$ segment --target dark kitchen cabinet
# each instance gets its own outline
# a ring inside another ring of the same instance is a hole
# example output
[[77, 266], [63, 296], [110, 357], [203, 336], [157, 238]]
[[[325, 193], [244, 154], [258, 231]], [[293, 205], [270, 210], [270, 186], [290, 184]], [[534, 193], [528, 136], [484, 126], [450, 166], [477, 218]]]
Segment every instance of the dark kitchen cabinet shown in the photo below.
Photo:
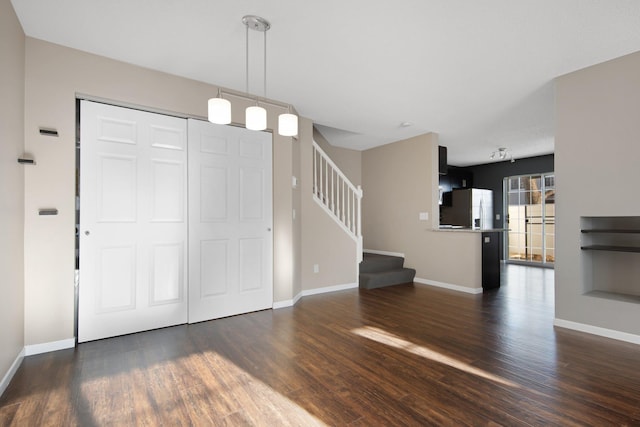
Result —
[[447, 159], [447, 147], [443, 146], [438, 146], [439, 152], [439, 174], [441, 175], [445, 175], [448, 173], [447, 168], [448, 170]]
[[450, 166], [448, 176], [451, 189], [462, 188], [473, 188], [473, 177], [472, 173], [465, 168], [461, 168], [455, 167]]

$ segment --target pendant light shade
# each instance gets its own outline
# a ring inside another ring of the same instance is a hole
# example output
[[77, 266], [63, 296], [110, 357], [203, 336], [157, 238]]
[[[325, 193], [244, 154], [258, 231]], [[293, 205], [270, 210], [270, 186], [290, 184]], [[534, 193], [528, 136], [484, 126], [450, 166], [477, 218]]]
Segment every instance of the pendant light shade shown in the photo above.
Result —
[[283, 136], [296, 136], [298, 133], [298, 117], [295, 115], [290, 113], [287, 113], [279, 115], [278, 126], [278, 133]]
[[251, 106], [246, 109], [245, 125], [247, 129], [252, 130], [261, 131], [266, 129], [267, 125], [267, 114], [265, 109], [261, 107], [257, 106]]
[[[267, 129], [267, 112], [265, 108], [259, 106], [258, 104], [268, 104], [288, 110], [287, 113], [281, 114], [278, 119], [278, 133], [283, 136], [298, 136], [298, 116], [291, 113], [291, 106], [285, 106], [281, 104], [273, 103], [267, 100], [267, 43], [266, 34], [271, 26], [269, 22], [261, 17], [253, 15], [247, 15], [242, 18], [245, 29], [245, 37], [246, 47], [245, 56], [246, 78], [245, 87], [246, 97], [233, 92], [232, 96], [239, 96], [251, 101], [256, 104], [247, 108], [245, 114], [245, 127], [250, 130], [263, 131]], [[263, 33], [263, 89], [262, 100], [255, 96], [250, 96], [249, 87], [249, 30]], [[213, 123], [220, 124], [231, 124], [231, 105], [229, 101], [222, 98], [220, 89], [218, 89], [218, 96], [208, 100], [208, 120]]]
[[211, 123], [220, 124], [231, 124], [231, 105], [229, 101], [220, 97], [208, 99], [208, 119]]

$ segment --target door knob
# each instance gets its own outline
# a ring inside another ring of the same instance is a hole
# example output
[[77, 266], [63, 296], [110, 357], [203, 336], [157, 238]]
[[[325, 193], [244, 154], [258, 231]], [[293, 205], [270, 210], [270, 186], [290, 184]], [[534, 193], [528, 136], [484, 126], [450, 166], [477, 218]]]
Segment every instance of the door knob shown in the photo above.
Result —
[[91, 235], [90, 234], [90, 231], [88, 230], [87, 230], [83, 233], [87, 236]]

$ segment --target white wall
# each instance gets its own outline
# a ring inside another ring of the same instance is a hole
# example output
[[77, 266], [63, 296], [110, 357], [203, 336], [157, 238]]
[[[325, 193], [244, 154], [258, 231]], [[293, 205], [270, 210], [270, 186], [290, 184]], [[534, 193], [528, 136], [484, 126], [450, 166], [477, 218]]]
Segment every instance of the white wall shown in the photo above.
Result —
[[[301, 149], [299, 141], [295, 141], [292, 146], [292, 175], [297, 179], [297, 184], [294, 188], [293, 181], [291, 182], [292, 202], [292, 208], [295, 212], [292, 211], [292, 221], [293, 225], [292, 232], [293, 273], [292, 296], [294, 297], [300, 294], [302, 290], [302, 272], [301, 268], [302, 258], [302, 231], [303, 233], [302, 222], [303, 218], [302, 211], [302, 190], [300, 181], [302, 176], [301, 159]], [[307, 140], [308, 138], [304, 133], [308, 126], [306, 123], [311, 121], [305, 118], [299, 118], [299, 135], [298, 140]]]
[[[555, 267], [556, 319], [629, 334], [640, 335], [640, 303], [586, 295], [590, 272], [585, 264], [591, 256], [599, 256], [580, 250], [580, 216], [640, 216], [640, 198], [638, 192], [640, 173], [640, 56], [639, 52], [568, 74], [557, 79], [555, 162], [556, 187], [559, 195], [556, 205], [556, 238], [557, 256]], [[625, 281], [640, 289], [640, 281], [634, 271], [621, 268], [609, 271], [610, 282]], [[636, 256], [634, 264], [640, 262], [639, 254], [630, 254]]]
[[24, 191], [24, 168], [31, 167], [18, 164], [17, 159], [24, 155], [24, 56], [25, 36], [9, 0], [0, 0], [0, 170], [0, 326], [0, 381], [4, 377], [24, 347], [24, 279], [23, 275]]

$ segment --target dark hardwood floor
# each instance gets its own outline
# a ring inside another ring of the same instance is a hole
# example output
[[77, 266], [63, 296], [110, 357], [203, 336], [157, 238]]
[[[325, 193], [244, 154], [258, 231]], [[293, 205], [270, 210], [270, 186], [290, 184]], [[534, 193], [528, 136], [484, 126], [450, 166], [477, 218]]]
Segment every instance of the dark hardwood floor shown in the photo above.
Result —
[[594, 425], [640, 425], [640, 346], [553, 327], [553, 270], [511, 266], [505, 269], [503, 288], [480, 295], [469, 295], [418, 285], [403, 285], [366, 291], [355, 290], [305, 297], [293, 308], [265, 311], [192, 325], [186, 325], [82, 344], [75, 349], [27, 357], [0, 401], [0, 424], [21, 426], [176, 425], [332, 425], [347, 426], [404, 425]]

